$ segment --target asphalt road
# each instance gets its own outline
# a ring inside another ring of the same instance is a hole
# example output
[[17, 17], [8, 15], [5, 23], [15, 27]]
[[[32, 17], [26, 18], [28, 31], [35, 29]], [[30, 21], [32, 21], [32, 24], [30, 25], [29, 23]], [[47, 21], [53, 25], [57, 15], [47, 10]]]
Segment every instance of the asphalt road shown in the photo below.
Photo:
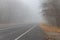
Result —
[[7, 29], [0, 30], [0, 40], [47, 40], [46, 37], [46, 35], [45, 34], [37, 24], [22, 24], [18, 25], [15, 25], [10, 28], [5, 28]]

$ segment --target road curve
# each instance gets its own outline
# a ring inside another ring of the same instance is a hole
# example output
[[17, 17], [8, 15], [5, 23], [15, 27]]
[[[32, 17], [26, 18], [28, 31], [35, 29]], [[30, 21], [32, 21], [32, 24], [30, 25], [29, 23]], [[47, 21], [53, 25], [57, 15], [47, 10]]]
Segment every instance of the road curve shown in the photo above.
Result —
[[5, 29], [4, 30], [0, 30], [0, 40], [46, 40], [46, 35], [45, 34], [37, 24], [24, 24], [22, 25], [15, 25], [14, 27]]

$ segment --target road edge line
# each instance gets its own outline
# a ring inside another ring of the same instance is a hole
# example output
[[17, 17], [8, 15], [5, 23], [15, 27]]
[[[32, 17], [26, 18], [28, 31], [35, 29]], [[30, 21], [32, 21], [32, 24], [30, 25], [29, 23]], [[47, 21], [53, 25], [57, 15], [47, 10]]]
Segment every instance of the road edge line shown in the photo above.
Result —
[[33, 27], [29, 29], [25, 32], [13, 40], [17, 40], [29, 32], [36, 27], [36, 25], [34, 26]]

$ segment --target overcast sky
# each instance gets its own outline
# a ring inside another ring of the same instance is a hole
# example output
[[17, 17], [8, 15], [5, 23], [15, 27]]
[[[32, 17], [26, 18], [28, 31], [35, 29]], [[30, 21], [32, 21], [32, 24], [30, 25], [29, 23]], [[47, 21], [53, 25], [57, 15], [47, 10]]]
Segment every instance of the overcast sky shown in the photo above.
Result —
[[22, 2], [28, 5], [31, 11], [31, 13], [29, 13], [33, 16], [31, 18], [32, 22], [39, 22], [40, 21], [40, 17], [39, 10], [40, 12], [39, 8], [40, 4], [39, 5], [39, 0], [21, 0]]
[[[13, 22], [13, 23], [17, 22], [18, 24], [18, 22], [23, 23], [38, 23], [40, 21], [40, 17], [41, 17], [39, 14], [39, 1], [37, 0], [0, 0], [0, 22], [4, 22], [2, 23], [7, 22]], [[22, 7], [22, 8], [21, 9], [21, 7]]]

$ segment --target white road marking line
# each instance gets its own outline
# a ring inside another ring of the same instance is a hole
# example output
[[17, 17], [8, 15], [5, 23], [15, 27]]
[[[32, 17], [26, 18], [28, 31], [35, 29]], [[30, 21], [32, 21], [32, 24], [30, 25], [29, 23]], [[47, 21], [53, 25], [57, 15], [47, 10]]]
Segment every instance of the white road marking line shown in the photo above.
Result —
[[10, 28], [3, 28], [5, 29], [0, 29], [1, 30], [5, 30]]
[[0, 31], [5, 30], [12, 28], [13, 27], [7, 27], [9, 28], [4, 28], [0, 29]]
[[4, 30], [5, 29], [0, 29], [0, 30]]
[[14, 27], [8, 27], [6, 28], [0, 28], [0, 31], [5, 30], [12, 28]]
[[0, 30], [4, 30], [12, 28], [13, 27], [6, 27], [8, 28], [4, 28], [0, 29]]
[[36, 27], [36, 25], [34, 26], [22, 34], [18, 37], [13, 40], [17, 40], [29, 32]]

